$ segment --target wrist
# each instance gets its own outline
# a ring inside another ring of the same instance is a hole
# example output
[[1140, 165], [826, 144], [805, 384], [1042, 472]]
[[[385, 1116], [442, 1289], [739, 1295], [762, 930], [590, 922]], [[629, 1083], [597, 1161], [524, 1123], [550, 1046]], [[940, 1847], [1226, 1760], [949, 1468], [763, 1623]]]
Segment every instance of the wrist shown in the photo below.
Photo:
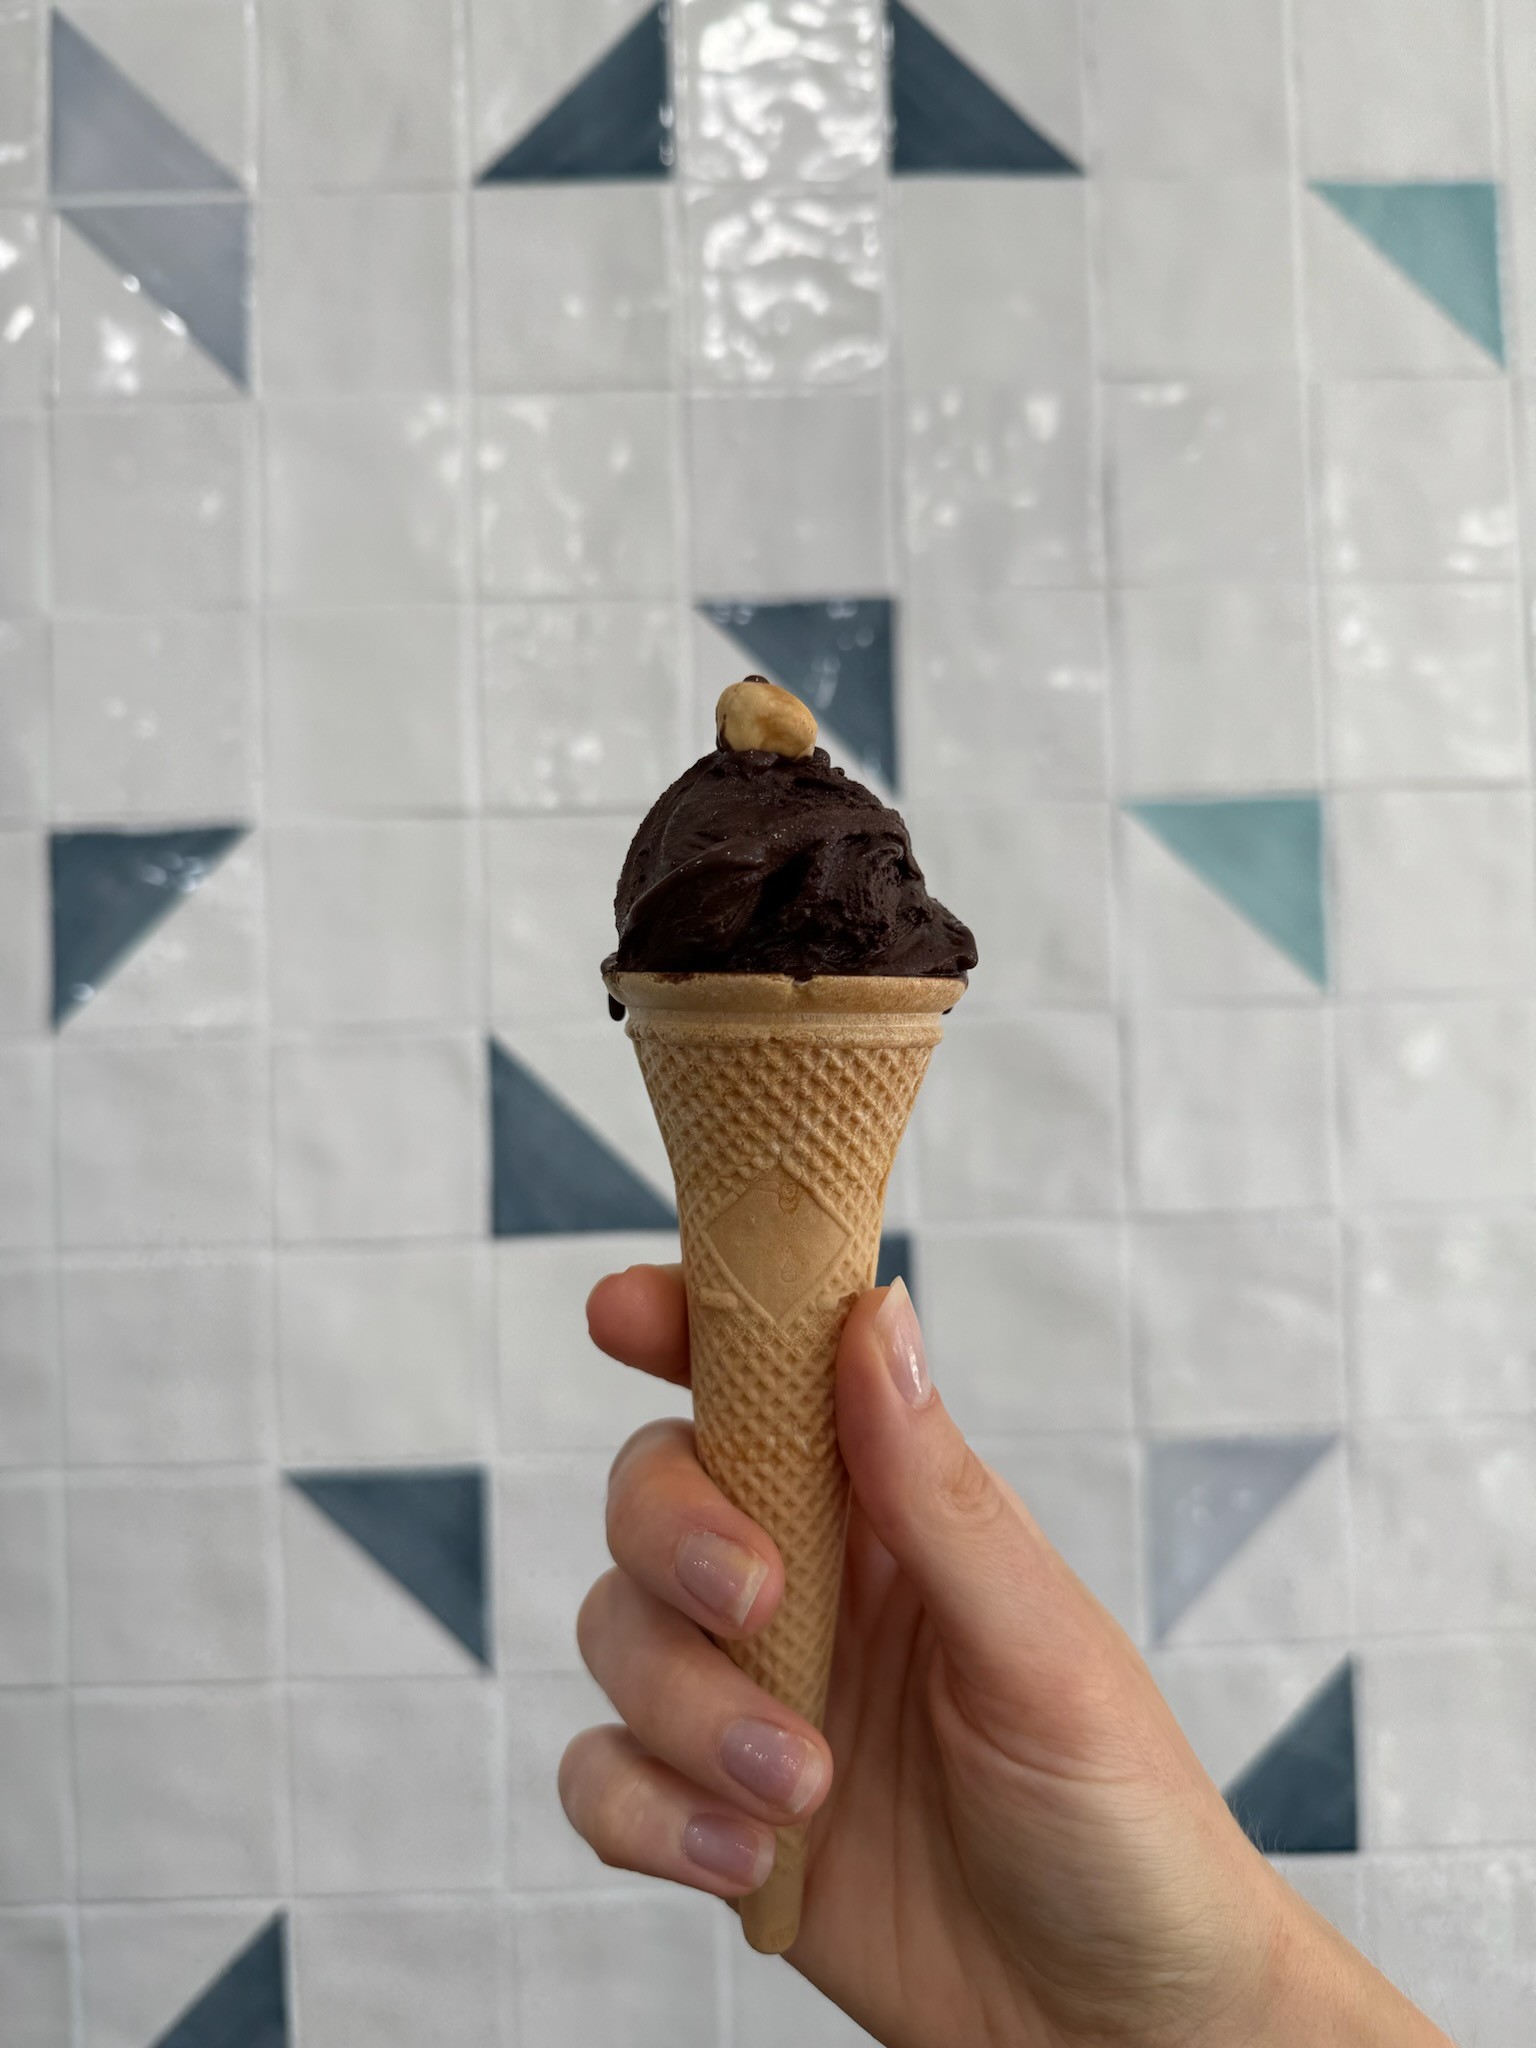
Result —
[[1247, 2025], [1225, 2035], [1212, 2034], [1210, 2048], [1294, 2048], [1298, 2041], [1327, 2042], [1341, 2048], [1452, 2048], [1449, 2038], [1283, 1880], [1269, 1872], [1279, 1894], [1267, 1957], [1258, 1983], [1256, 2004]]

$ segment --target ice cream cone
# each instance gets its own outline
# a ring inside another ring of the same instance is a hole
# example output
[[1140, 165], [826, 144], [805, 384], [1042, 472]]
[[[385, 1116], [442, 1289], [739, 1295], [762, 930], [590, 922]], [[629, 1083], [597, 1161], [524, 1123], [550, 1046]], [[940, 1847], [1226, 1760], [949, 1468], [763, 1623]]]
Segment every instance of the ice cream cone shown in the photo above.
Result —
[[[683, 976], [613, 972], [607, 987], [629, 1013], [628, 1026], [674, 1172], [689, 1308], [693, 1394], [700, 1461], [729, 1498], [770, 1533], [784, 1558], [786, 1592], [771, 1625], [752, 1641], [725, 1645], [738, 1666], [778, 1700], [821, 1725], [838, 1610], [848, 1490], [836, 1438], [833, 1369], [841, 1329], [853, 1302], [874, 1280], [888, 1176], [946, 1011], [961, 997], [964, 982], [920, 977], [823, 977], [797, 983], [785, 976], [714, 974]], [[746, 1937], [759, 1951], [780, 1953], [796, 1938], [804, 1879], [805, 1828], [781, 1829], [775, 1866], [766, 1884], [741, 1902]]]

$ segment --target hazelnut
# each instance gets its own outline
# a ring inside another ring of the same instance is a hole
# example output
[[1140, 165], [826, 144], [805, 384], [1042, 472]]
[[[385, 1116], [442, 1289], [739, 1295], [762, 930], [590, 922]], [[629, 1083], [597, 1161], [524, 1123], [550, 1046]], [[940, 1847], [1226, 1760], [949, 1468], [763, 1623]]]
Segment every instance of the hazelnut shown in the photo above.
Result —
[[762, 750], [791, 759], [801, 759], [813, 753], [818, 731], [813, 713], [798, 697], [759, 676], [750, 676], [726, 688], [716, 704], [717, 741], [734, 751]]

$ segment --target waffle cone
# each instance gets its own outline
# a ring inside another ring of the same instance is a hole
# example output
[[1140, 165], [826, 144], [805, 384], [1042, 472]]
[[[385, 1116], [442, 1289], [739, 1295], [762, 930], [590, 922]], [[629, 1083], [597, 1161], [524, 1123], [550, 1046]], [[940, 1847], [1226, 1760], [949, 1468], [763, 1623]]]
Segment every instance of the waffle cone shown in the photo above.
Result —
[[[739, 1667], [780, 1702], [822, 1725], [837, 1620], [848, 1490], [835, 1427], [834, 1363], [842, 1327], [856, 1298], [874, 1282], [888, 1176], [946, 1011], [963, 993], [963, 982], [919, 978], [827, 977], [798, 983], [776, 976], [611, 974], [608, 988], [622, 1005], [674, 1174], [689, 1311], [692, 1383], [699, 1457], [727, 1497], [768, 1531], [784, 1558], [785, 1594], [771, 1625], [751, 1641], [724, 1645]], [[766, 1884], [741, 1902], [746, 1937], [759, 1951], [782, 1952], [796, 1937], [804, 1879], [806, 1830], [781, 1829], [775, 1866]]]

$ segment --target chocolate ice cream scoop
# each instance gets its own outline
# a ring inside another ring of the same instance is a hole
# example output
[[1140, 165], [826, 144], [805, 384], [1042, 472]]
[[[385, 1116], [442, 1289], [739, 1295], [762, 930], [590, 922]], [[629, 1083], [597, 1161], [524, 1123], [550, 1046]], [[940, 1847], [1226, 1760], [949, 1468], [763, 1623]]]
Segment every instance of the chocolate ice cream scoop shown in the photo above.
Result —
[[637, 831], [623, 866], [616, 898], [617, 950], [605, 963], [605, 972], [775, 974], [801, 981], [818, 976], [927, 976], [963, 979], [978, 957], [972, 932], [930, 896], [900, 815], [834, 765], [815, 743], [815, 720], [799, 699], [754, 676], [724, 692], [717, 710], [717, 745], [661, 795]]

